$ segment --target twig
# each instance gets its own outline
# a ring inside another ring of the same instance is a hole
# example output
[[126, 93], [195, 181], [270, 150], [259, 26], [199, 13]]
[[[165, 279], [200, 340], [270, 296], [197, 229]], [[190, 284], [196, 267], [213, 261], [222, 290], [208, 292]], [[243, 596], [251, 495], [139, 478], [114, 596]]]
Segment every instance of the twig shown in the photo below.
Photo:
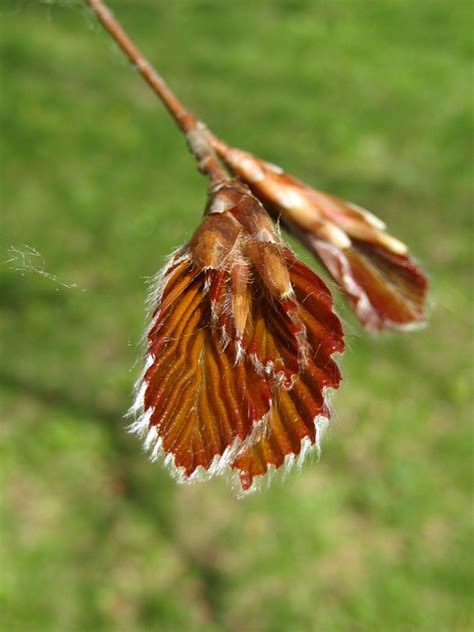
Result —
[[228, 174], [219, 162], [208, 138], [208, 132], [206, 126], [187, 110], [174, 94], [163, 79], [133, 42], [105, 4], [100, 0], [84, 0], [106, 30], [116, 42], [142, 76], [161, 100], [184, 133], [191, 151], [198, 161], [200, 170], [210, 178], [212, 185], [229, 179]]

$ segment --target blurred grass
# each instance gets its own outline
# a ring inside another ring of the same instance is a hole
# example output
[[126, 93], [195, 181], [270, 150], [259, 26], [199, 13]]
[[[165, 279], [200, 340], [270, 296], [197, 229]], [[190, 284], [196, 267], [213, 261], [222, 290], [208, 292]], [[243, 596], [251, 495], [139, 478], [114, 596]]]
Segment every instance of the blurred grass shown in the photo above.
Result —
[[230, 143], [257, 153], [322, 188], [353, 200], [381, 215], [394, 233], [410, 244], [432, 277], [433, 311], [428, 329], [416, 334], [368, 338], [339, 301], [340, 312], [347, 324], [349, 349], [344, 358], [345, 386], [335, 398], [337, 420], [326, 437], [322, 459], [244, 501], [237, 501], [223, 481], [179, 488], [158, 465], [147, 462], [137, 441], [125, 434], [122, 414], [128, 408], [143, 320], [144, 279], [160, 268], [167, 253], [190, 236], [202, 212], [206, 188], [167, 114], [78, 2], [3, 1], [0, 6], [3, 70], [1, 103], [2, 157], [1, 261], [12, 258], [12, 247], [39, 251], [29, 262], [57, 278], [15, 269], [13, 262], [1, 265], [1, 388], [3, 488], [2, 583], [4, 630], [200, 630], [219, 631], [388, 630], [464, 631], [472, 629], [472, 522], [471, 339], [470, 326], [471, 261], [472, 131], [470, 73], [472, 6], [467, 2], [380, 0], [269, 0], [222, 3], [217, 0], [113, 1], [112, 8], [189, 107]]

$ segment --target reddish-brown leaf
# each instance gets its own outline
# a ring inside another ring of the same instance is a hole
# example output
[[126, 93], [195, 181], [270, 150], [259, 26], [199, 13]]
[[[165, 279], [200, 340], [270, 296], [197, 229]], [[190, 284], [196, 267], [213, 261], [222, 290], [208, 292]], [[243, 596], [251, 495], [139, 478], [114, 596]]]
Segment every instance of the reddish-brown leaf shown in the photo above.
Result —
[[140, 416], [134, 429], [147, 432], [147, 445], [156, 454], [163, 452], [180, 477], [186, 479], [201, 471], [219, 472], [246, 442], [263, 422], [270, 409], [271, 392], [267, 379], [257, 374], [251, 362], [244, 358], [236, 364], [234, 348], [223, 344], [218, 326], [212, 325], [209, 293], [205, 291], [206, 278], [203, 271], [196, 273], [188, 256], [165, 281], [161, 301], [148, 335], [148, 368], [145, 373], [137, 404]]
[[[305, 329], [309, 351], [306, 361], [288, 388], [284, 385], [274, 384], [271, 411], [265, 431], [256, 443], [241, 451], [231, 465], [238, 471], [241, 485], [244, 491], [251, 489], [255, 478], [266, 474], [271, 469], [278, 469], [284, 464], [291, 465], [297, 456], [303, 460], [310, 447], [319, 447], [320, 438], [330, 416], [330, 409], [327, 398], [327, 389], [338, 389], [342, 376], [332, 357], [334, 353], [343, 351], [344, 347], [342, 327], [339, 320], [332, 310], [332, 299], [329, 291], [322, 281], [303, 264], [295, 259], [291, 252], [287, 251], [291, 280], [298, 301], [300, 317]], [[295, 362], [295, 350], [284, 344], [280, 344], [279, 351], [283, 365]], [[278, 336], [278, 330], [267, 327], [266, 336], [274, 341]]]

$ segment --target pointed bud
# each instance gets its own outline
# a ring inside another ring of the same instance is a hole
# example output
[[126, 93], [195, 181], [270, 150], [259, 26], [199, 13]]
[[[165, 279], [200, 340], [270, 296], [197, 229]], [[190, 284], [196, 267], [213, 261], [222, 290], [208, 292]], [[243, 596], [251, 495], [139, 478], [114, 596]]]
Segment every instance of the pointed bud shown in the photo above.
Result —
[[216, 150], [232, 171], [249, 185], [254, 193], [275, 217], [281, 217], [283, 223], [325, 266], [344, 292], [351, 307], [364, 326], [373, 330], [408, 328], [424, 322], [427, 287], [426, 277], [409, 257], [407, 245], [385, 232], [385, 224], [372, 214], [358, 206], [313, 189], [274, 166], [240, 150], [230, 148], [215, 139]]

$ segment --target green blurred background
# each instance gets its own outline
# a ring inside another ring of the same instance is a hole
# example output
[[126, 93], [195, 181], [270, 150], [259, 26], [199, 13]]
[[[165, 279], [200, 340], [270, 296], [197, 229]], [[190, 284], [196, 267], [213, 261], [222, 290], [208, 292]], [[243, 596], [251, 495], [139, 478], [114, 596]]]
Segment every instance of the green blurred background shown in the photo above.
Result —
[[336, 421], [326, 436], [322, 457], [247, 499], [238, 501], [223, 479], [195, 486], [177, 486], [162, 467], [147, 460], [138, 441], [123, 430], [133, 382], [139, 372], [137, 345], [144, 325], [145, 280], [161, 267], [167, 253], [190, 237], [203, 211], [207, 188], [168, 114], [79, 2], [0, 1], [3, 69], [2, 94], [1, 366], [0, 371], [2, 438], [2, 589], [4, 630], [317, 631], [473, 630], [472, 587], [472, 484], [470, 286], [471, 115], [471, 2], [435, 0], [240, 0], [112, 1], [112, 9], [187, 105], [228, 142], [256, 153], [321, 188], [364, 205], [384, 218], [393, 233], [410, 244], [431, 277], [433, 303], [429, 326], [420, 333], [371, 337], [362, 332], [346, 307], [337, 301], [347, 329], [348, 350], [343, 360], [345, 384], [335, 398]]

